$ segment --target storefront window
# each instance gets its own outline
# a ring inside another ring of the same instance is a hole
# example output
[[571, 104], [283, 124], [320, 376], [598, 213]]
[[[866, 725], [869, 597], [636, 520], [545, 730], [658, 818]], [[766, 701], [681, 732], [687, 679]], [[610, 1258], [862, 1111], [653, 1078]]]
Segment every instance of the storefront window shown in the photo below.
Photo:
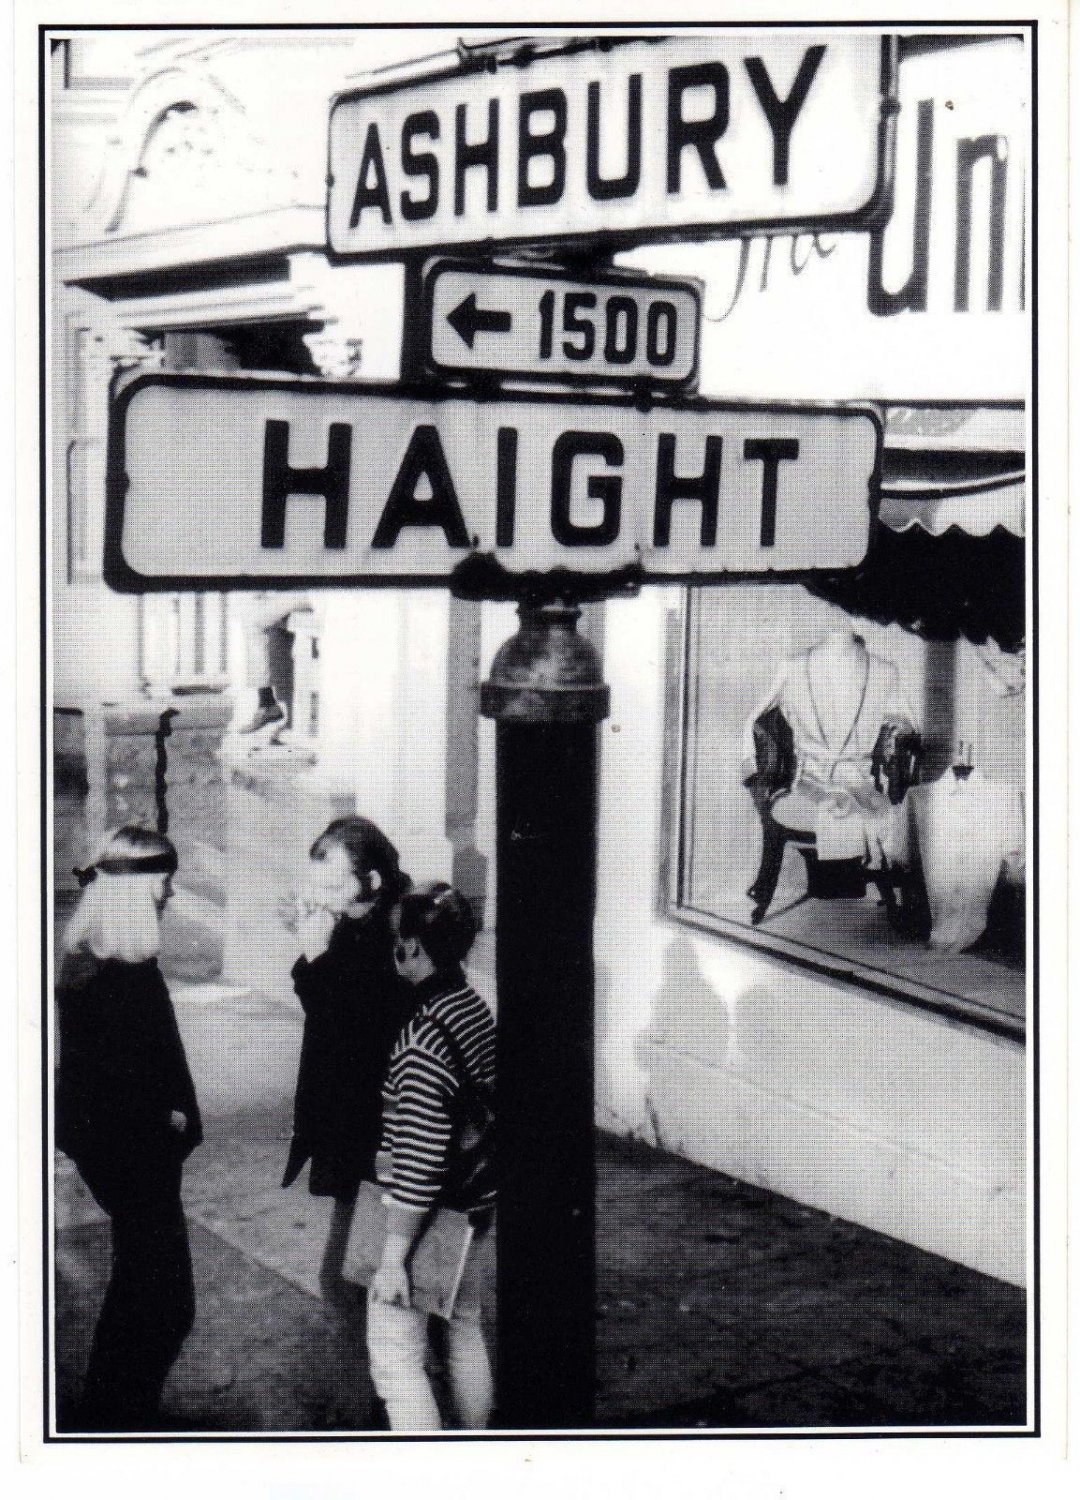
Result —
[[1025, 715], [1022, 655], [965, 640], [926, 640], [898, 624], [881, 625], [852, 615], [792, 583], [691, 589], [685, 619], [678, 816], [676, 820], [673, 915], [845, 977], [1013, 1032], [1022, 1030], [1025, 1006]]

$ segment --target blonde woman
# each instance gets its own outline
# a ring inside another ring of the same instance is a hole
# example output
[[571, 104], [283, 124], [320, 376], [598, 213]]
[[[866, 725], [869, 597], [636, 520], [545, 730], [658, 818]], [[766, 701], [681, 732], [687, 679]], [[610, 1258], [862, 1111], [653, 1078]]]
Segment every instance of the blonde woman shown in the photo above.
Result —
[[60, 1050], [56, 1097], [56, 1143], [71, 1159], [111, 1221], [113, 1258], [111, 1278], [94, 1335], [77, 1425], [80, 1430], [145, 1431], [157, 1425], [161, 1390], [194, 1319], [194, 1291], [187, 1231], [181, 1200], [182, 1163], [203, 1138], [199, 1109], [170, 997], [158, 965], [159, 919], [171, 895], [171, 878], [177, 867], [176, 851], [165, 837], [137, 826], [112, 832], [94, 864], [78, 874], [85, 889], [65, 935], [57, 998]]

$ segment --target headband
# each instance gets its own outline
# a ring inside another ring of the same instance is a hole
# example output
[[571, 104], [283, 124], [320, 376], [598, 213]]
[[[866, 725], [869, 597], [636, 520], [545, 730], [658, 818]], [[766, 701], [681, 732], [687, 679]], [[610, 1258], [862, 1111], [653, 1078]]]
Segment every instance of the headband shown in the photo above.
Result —
[[81, 887], [85, 888], [101, 873], [121, 875], [173, 874], [179, 865], [175, 853], [170, 851], [141, 857], [133, 856], [106, 856], [85, 868], [76, 867], [73, 871]]

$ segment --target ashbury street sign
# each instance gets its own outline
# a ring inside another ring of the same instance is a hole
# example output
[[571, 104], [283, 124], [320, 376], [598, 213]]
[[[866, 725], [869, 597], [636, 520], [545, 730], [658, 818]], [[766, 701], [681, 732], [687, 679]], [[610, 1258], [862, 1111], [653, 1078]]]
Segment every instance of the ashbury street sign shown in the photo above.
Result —
[[489, 402], [401, 387], [315, 381], [156, 373], [138, 377], [120, 391], [111, 410], [105, 579], [120, 590], [446, 582], [472, 552], [493, 553], [507, 571], [566, 569], [597, 573], [635, 563], [657, 581], [847, 568], [860, 563], [867, 549], [882, 443], [880, 423], [869, 409], [722, 405], [687, 399], [640, 409], [628, 398], [506, 393]]
[[562, 242], [623, 244], [738, 233], [753, 229], [861, 228], [881, 204], [884, 191], [884, 95], [890, 87], [887, 42], [871, 33], [776, 31], [570, 43], [523, 66], [520, 58], [490, 56], [490, 70], [463, 68], [343, 94], [332, 102], [329, 131], [328, 243], [332, 253], [357, 260], [438, 248]]
[[590, 274], [587, 281], [556, 270], [501, 267], [464, 261], [437, 261], [425, 278], [422, 317], [425, 365], [438, 376], [492, 372], [567, 383], [595, 382], [687, 386], [696, 374], [701, 295], [696, 285], [643, 276]]

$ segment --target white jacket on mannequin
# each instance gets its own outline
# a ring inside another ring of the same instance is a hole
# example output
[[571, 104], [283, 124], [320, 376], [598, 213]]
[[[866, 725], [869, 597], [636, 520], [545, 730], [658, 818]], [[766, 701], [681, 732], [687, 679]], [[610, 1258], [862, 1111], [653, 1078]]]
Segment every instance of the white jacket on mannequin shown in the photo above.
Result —
[[773, 816], [787, 827], [815, 832], [819, 856], [824, 859], [866, 857], [874, 866], [880, 862], [881, 845], [892, 806], [873, 780], [871, 757], [883, 724], [915, 729], [915, 719], [903, 695], [898, 670], [893, 662], [868, 650], [860, 636], [839, 631], [783, 663], [767, 698], [755, 707], [744, 732], [744, 759], [753, 760], [753, 723], [770, 708], [779, 707], [792, 731], [797, 768], [791, 791], [773, 804]]

